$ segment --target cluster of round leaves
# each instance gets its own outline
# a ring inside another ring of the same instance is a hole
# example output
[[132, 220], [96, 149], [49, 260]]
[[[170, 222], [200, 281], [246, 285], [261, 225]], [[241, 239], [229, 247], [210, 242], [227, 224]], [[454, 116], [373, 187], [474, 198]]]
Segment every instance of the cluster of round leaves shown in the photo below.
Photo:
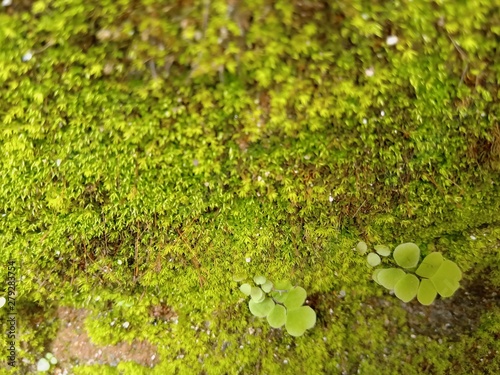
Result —
[[52, 353], [46, 353], [45, 357], [38, 360], [37, 365], [37, 371], [40, 372], [46, 372], [50, 370], [51, 365], [56, 365], [58, 361], [57, 360]]
[[[415, 298], [423, 305], [430, 305], [434, 301], [438, 294], [444, 298], [452, 296], [458, 289], [462, 274], [460, 268], [452, 261], [445, 259], [439, 251], [428, 254], [420, 263], [420, 249], [415, 243], [403, 243], [395, 248], [392, 255], [399, 268], [394, 267], [382, 269], [376, 269], [373, 273], [372, 277], [374, 281], [388, 289], [393, 290], [395, 295], [403, 301], [408, 302]], [[388, 257], [392, 252], [386, 245], [378, 245], [374, 247], [376, 253], [372, 252], [367, 255], [367, 263], [372, 267], [378, 266], [381, 262], [381, 257]], [[365, 242], [359, 242], [355, 249], [362, 255], [366, 254], [368, 248]]]
[[[269, 324], [273, 328], [280, 328], [284, 326], [287, 332], [291, 335], [296, 337], [301, 336], [309, 329], [313, 328], [316, 322], [316, 313], [310, 306], [303, 306], [307, 296], [306, 291], [301, 287], [292, 285], [288, 280], [279, 282], [274, 284], [264, 276], [259, 275], [253, 278], [253, 283], [247, 282], [243, 283], [239, 288], [242, 293], [250, 297], [248, 305], [251, 313], [257, 317], [266, 318]], [[232, 278], [236, 281], [244, 281], [245, 277], [238, 277], [236, 276]]]

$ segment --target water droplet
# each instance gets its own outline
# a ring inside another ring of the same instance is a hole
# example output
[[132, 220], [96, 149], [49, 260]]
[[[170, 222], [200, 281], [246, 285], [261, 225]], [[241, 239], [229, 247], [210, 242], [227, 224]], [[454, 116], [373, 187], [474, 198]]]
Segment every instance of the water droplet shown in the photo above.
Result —
[[399, 39], [398, 38], [397, 36], [393, 35], [389, 36], [388, 36], [386, 40], [387, 45], [392, 46], [397, 44]]
[[32, 59], [33, 55], [31, 51], [29, 51], [25, 53], [22, 57], [22, 61], [25, 62], [26, 62]]

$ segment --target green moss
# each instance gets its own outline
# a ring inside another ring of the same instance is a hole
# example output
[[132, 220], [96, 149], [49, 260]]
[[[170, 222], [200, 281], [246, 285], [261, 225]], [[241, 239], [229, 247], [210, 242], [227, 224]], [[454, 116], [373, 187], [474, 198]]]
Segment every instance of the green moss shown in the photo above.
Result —
[[[387, 334], [381, 318], [358, 308], [380, 292], [371, 281], [364, 261], [351, 250], [360, 237], [370, 243], [412, 241], [433, 248], [460, 265], [466, 280], [488, 271], [493, 285], [500, 285], [498, 256], [500, 195], [498, 185], [500, 132], [498, 126], [500, 68], [495, 59], [498, 47], [498, 11], [494, 1], [381, 3], [369, 1], [312, 2], [286, 1], [267, 2], [179, 1], [166, 6], [148, 0], [108, 2], [55, 0], [50, 2], [18, 3], [0, 9], [0, 124], [0, 259], [16, 258], [19, 262], [18, 299], [41, 306], [47, 323], [53, 319], [53, 304], [80, 306], [93, 310], [85, 326], [96, 343], [114, 343], [140, 337], [159, 345], [161, 361], [151, 373], [253, 373], [334, 373], [340, 370], [373, 374], [386, 354], [387, 373], [472, 373], [466, 358], [484, 358], [475, 364], [478, 373], [498, 373], [498, 363], [471, 343], [491, 348], [491, 336], [483, 332], [466, 336], [452, 351], [446, 344], [429, 343], [424, 336], [409, 340], [402, 311], [386, 353]], [[318, 311], [318, 326], [301, 339], [291, 339], [252, 319], [230, 277], [242, 271], [293, 279], [313, 294], [346, 292], [345, 299], [333, 299]], [[30, 328], [20, 332], [19, 346], [31, 363], [49, 345], [55, 330]], [[178, 314], [178, 322], [155, 326], [148, 309], [162, 300]], [[128, 331], [110, 327], [112, 319], [131, 322]], [[385, 43], [389, 34], [399, 37], [396, 46]], [[124, 372], [144, 371], [125, 363]], [[210, 335], [190, 327], [205, 327], [209, 323]], [[0, 280], [6, 280], [7, 270], [0, 266]], [[351, 327], [358, 319], [368, 326]], [[329, 318], [329, 308], [335, 310], [335, 321]], [[490, 311], [493, 327], [499, 317]], [[259, 334], [249, 335], [248, 328], [259, 329]], [[4, 340], [0, 340], [0, 353], [6, 352]], [[21, 61], [29, 50], [33, 58]]]

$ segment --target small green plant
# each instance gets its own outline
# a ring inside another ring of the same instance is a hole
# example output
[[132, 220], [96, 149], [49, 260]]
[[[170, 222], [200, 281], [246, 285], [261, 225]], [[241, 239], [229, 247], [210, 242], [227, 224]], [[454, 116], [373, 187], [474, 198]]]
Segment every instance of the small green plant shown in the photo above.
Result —
[[[420, 264], [420, 249], [415, 243], [403, 243], [395, 248], [392, 257], [398, 267], [382, 268], [375, 269], [372, 275], [374, 281], [388, 289], [393, 290], [395, 295], [404, 302], [408, 302], [416, 298], [423, 305], [431, 305], [438, 294], [444, 298], [452, 296], [458, 289], [462, 274], [460, 268], [452, 261], [445, 259], [440, 252], [434, 252], [427, 255]], [[391, 250], [385, 245], [374, 246], [375, 251], [367, 255], [368, 266], [375, 267], [382, 263], [382, 257], [389, 257]], [[362, 255], [366, 254], [367, 244], [361, 241], [355, 248]]]
[[45, 357], [43, 357], [37, 361], [37, 371], [40, 372], [47, 372], [51, 369], [51, 365], [56, 365], [58, 361], [57, 360], [52, 353], [46, 353]]
[[[303, 335], [306, 330], [313, 328], [316, 322], [316, 313], [311, 307], [303, 305], [306, 299], [307, 295], [306, 291], [300, 286], [293, 286], [289, 280], [281, 281], [274, 284], [264, 276], [259, 275], [254, 277], [252, 281], [244, 282], [239, 288], [242, 293], [250, 297], [248, 305], [251, 313], [257, 317], [266, 318], [269, 324], [273, 328], [280, 328], [284, 325], [287, 332], [292, 336], [298, 337]], [[233, 277], [233, 280], [239, 282], [246, 281], [246, 276], [238, 275]]]

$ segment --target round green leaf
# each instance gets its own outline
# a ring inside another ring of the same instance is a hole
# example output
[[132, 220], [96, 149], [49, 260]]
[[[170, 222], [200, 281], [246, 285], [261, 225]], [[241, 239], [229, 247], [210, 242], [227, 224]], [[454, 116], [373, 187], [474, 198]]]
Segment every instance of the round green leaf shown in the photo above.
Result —
[[381, 283], [378, 281], [378, 277], [379, 273], [384, 269], [382, 269], [378, 268], [380, 269], [375, 269], [372, 275], [372, 279], [379, 284]]
[[250, 294], [253, 301], [257, 302], [261, 302], [265, 296], [265, 295], [261, 288], [259, 287], [252, 287], [251, 290], [251, 294]]
[[412, 243], [405, 243], [396, 247], [393, 253], [393, 256], [396, 262], [399, 266], [407, 269], [416, 267], [419, 261], [420, 255], [420, 249], [416, 244]]
[[291, 335], [295, 337], [303, 335], [306, 330], [311, 328], [315, 326], [316, 320], [316, 314], [312, 308], [308, 306], [303, 306], [293, 309], [287, 311], [287, 315], [285, 325], [287, 332]]
[[53, 358], [49, 358], [51, 359], [49, 360], [52, 365], [54, 365], [58, 363], [57, 359], [55, 357], [51, 357]]
[[307, 292], [301, 287], [296, 287], [292, 289], [291, 289], [287, 297], [283, 302], [283, 303], [287, 308], [288, 309], [298, 308], [298, 307], [302, 306], [305, 301], [307, 296]]
[[391, 251], [389, 247], [385, 245], [377, 245], [373, 247], [379, 255], [382, 256], [386, 257], [390, 255], [391, 253]]
[[6, 298], [2, 296], [1, 298], [0, 296], [0, 308], [4, 306], [6, 303]]
[[454, 280], [459, 281], [462, 279], [462, 273], [460, 269], [457, 265], [457, 264], [452, 261], [448, 260], [444, 260], [440, 267], [439, 268], [436, 272], [435, 276], [442, 278], [446, 278]]
[[405, 276], [406, 273], [402, 270], [398, 268], [390, 268], [386, 269], [382, 269], [378, 275], [377, 276], [377, 277], [379, 284], [390, 290], [394, 289], [395, 286], [398, 281]]
[[233, 275], [232, 279], [236, 282], [240, 282], [246, 279], [246, 274], [242, 273], [237, 273]]
[[42, 358], [38, 360], [37, 365], [37, 371], [41, 372], [45, 372], [49, 371], [50, 367], [50, 365], [49, 361], [45, 358]]
[[416, 274], [422, 277], [429, 278], [433, 276], [441, 266], [443, 262], [443, 255], [439, 252], [433, 252], [426, 256], [416, 271]]
[[395, 295], [405, 303], [411, 301], [417, 295], [419, 284], [419, 279], [415, 275], [411, 274], [407, 274], [398, 281], [394, 287], [394, 291]]
[[248, 296], [251, 294], [252, 286], [250, 284], [246, 283], [244, 284], [242, 284], [239, 288], [241, 292]]
[[426, 279], [423, 279], [420, 283], [420, 284], [417, 295], [417, 300], [423, 305], [430, 305], [435, 299], [437, 295], [437, 292], [433, 284], [430, 280]]
[[456, 291], [459, 287], [459, 283], [457, 280], [451, 279], [445, 277], [441, 277], [437, 274], [429, 279], [432, 283], [439, 294], [443, 297], [451, 297]]
[[367, 255], [367, 263], [372, 267], [374, 267], [380, 264], [381, 263], [381, 259], [378, 254], [373, 253], [371, 253]]
[[356, 251], [361, 255], [367, 254], [366, 253], [368, 248], [366, 243], [364, 241], [360, 241], [356, 246]]
[[263, 284], [261, 286], [262, 290], [266, 293], [272, 292], [271, 291], [273, 287], [273, 283], [269, 280], [268, 280]]
[[260, 285], [264, 284], [267, 280], [265, 276], [260, 275], [253, 277], [254, 282], [258, 285]]
[[273, 309], [275, 305], [275, 304], [273, 300], [269, 298], [265, 298], [262, 302], [258, 303], [251, 299], [249, 302], [249, 308], [252, 314], [255, 316], [263, 318], [267, 316]]
[[286, 319], [286, 310], [284, 306], [280, 305], [275, 305], [273, 309], [271, 311], [267, 316], [267, 320], [269, 324], [272, 328], [278, 328], [282, 327], [285, 323]]

